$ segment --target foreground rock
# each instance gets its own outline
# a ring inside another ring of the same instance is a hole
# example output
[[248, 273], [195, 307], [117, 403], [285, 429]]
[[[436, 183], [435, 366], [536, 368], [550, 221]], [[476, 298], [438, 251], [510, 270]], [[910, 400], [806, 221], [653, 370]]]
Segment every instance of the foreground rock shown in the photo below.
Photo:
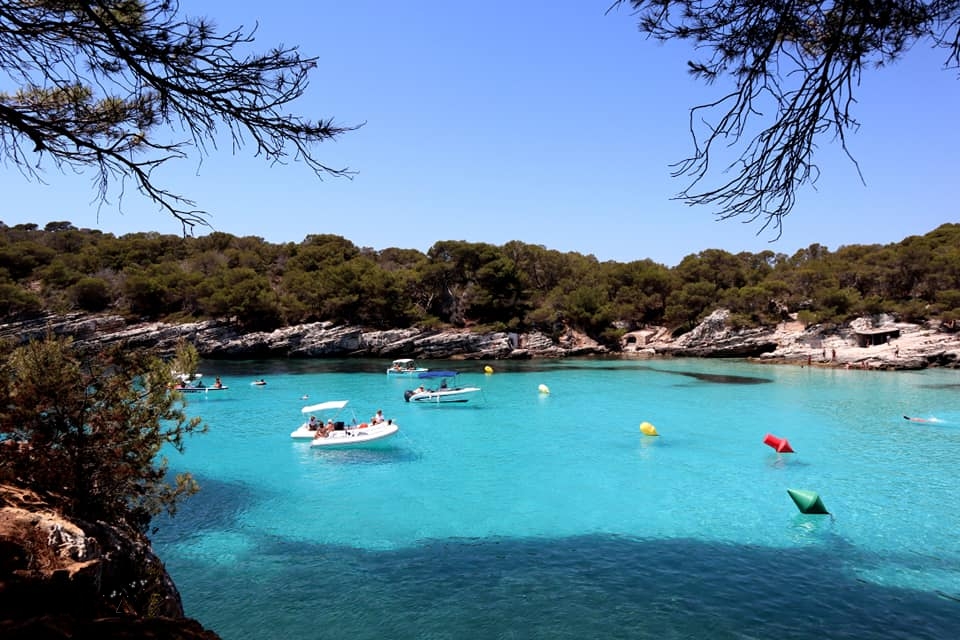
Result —
[[66, 519], [35, 493], [9, 485], [0, 484], [0, 637], [40, 639], [75, 638], [156, 638], [192, 640], [215, 640], [219, 637], [195, 621], [184, 617], [180, 596], [160, 561], [153, 553], [147, 540], [106, 523], [85, 523]]

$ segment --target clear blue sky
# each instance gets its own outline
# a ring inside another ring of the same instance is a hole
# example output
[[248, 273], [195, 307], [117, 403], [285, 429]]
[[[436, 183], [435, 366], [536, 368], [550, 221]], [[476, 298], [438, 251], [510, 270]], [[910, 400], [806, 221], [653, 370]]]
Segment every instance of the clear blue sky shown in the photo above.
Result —
[[[688, 108], [716, 98], [721, 90], [695, 82], [685, 71], [693, 52], [684, 44], [661, 45], [642, 37], [625, 7], [606, 15], [610, 0], [568, 2], [495, 0], [483, 3], [295, 0], [270, 3], [213, 1], [181, 4], [186, 13], [202, 11], [222, 28], [259, 23], [258, 50], [279, 44], [299, 46], [304, 54], [320, 56], [320, 64], [297, 110], [313, 118], [334, 118], [338, 124], [367, 124], [318, 149], [317, 156], [327, 164], [357, 170], [354, 180], [317, 180], [304, 165], [268, 166], [247, 147], [234, 156], [228, 143], [201, 162], [199, 156], [158, 173], [168, 187], [190, 197], [211, 214], [212, 228], [239, 236], [259, 236], [270, 242], [300, 242], [307, 234], [339, 234], [361, 247], [427, 249], [439, 239], [502, 244], [512, 239], [622, 262], [646, 258], [674, 267], [684, 256], [710, 248], [756, 252], [768, 249], [788, 254], [816, 242], [835, 250], [842, 245], [895, 242], [957, 220], [960, 85], [955, 71], [943, 71], [944, 53], [918, 47], [894, 68], [866, 72], [854, 111], [863, 126], [848, 142], [867, 182], [864, 186], [837, 146], [823, 139], [818, 161], [824, 172], [815, 189], [804, 189], [778, 240], [755, 224], [715, 220], [710, 209], [692, 208], [672, 199], [687, 183], [670, 175], [670, 164], [689, 154]], [[111, 204], [98, 208], [90, 176], [64, 176], [48, 165], [46, 185], [28, 182], [9, 163], [0, 174], [5, 206], [0, 219], [7, 224], [61, 220], [119, 235], [140, 230], [180, 234], [180, 225], [138, 194], [127, 193], [120, 213], [114, 188]]]

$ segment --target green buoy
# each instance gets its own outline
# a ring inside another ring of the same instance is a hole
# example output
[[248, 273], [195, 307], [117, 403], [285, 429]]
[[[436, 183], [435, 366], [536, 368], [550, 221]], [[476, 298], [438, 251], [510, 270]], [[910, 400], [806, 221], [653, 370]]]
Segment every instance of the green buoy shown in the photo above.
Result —
[[788, 493], [802, 514], [829, 514], [817, 492], [805, 490], [787, 489]]

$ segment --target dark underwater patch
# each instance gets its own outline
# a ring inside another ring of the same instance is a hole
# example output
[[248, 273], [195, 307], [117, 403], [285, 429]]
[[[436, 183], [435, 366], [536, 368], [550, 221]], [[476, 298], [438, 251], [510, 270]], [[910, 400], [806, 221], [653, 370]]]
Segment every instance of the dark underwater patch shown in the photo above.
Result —
[[650, 367], [647, 367], [648, 370], [666, 374], [679, 375], [693, 378], [705, 382], [721, 384], [750, 385], [772, 383], [772, 379], [750, 376], [705, 373], [692, 371], [672, 370], [667, 370]]
[[[820, 544], [789, 549], [682, 539], [641, 539], [603, 534], [562, 538], [441, 539], [398, 550], [375, 551], [273, 538], [256, 543], [256, 557], [232, 567], [211, 567], [200, 607], [191, 607], [190, 588], [184, 590], [186, 610], [226, 638], [271, 638], [308, 629], [324, 629], [330, 638], [396, 638], [521, 637], [530, 639], [581, 638], [806, 638], [823, 637], [865, 640], [959, 637], [960, 627], [955, 592], [940, 594], [886, 586], [862, 580], [849, 570], [843, 558], [864, 565], [856, 549], [828, 533]], [[259, 571], [262, 565], [283, 570]], [[214, 585], [223, 595], [213, 597]]]

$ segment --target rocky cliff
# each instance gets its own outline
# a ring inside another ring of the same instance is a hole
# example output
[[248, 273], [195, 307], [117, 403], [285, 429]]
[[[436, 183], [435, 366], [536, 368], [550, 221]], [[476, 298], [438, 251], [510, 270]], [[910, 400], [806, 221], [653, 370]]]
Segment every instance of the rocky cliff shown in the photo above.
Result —
[[191, 640], [216, 640], [219, 636], [184, 616], [179, 593], [145, 538], [107, 523], [90, 523], [69, 520], [34, 492], [0, 483], [0, 637], [7, 639], [83, 639], [156, 638]]
[[71, 335], [81, 345], [102, 346], [118, 342], [134, 347], [156, 347], [171, 354], [182, 337], [194, 344], [202, 357], [212, 359], [286, 357], [414, 357], [434, 359], [496, 359], [590, 355], [607, 353], [607, 348], [579, 333], [568, 332], [555, 341], [540, 332], [518, 333], [497, 332], [479, 333], [463, 330], [444, 330], [402, 329], [375, 331], [323, 322], [286, 327], [269, 332], [240, 332], [232, 323], [212, 321], [177, 324], [155, 322], [132, 324], [117, 316], [72, 314], [64, 316], [52, 316], [0, 325], [0, 336], [22, 342], [46, 334]]

